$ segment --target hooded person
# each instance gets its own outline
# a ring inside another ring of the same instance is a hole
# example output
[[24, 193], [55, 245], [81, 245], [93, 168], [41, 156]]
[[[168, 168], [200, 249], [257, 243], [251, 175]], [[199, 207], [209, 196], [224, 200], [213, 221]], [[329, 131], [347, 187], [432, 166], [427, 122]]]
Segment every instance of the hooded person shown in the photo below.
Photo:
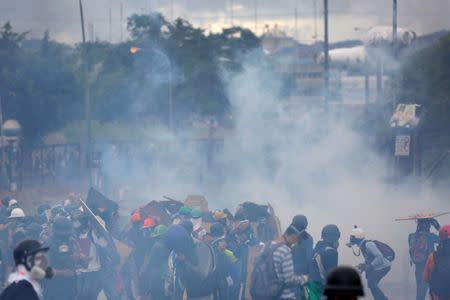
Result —
[[321, 236], [321, 240], [317, 243], [313, 251], [313, 258], [311, 262], [310, 271], [310, 280], [318, 282], [324, 285], [328, 273], [338, 265], [338, 255], [339, 239], [341, 235], [338, 227], [334, 224], [330, 224], [325, 226], [322, 230]]
[[80, 255], [79, 247], [74, 237], [74, 231], [72, 222], [67, 217], [57, 216], [52, 225], [52, 233], [48, 243], [50, 245], [49, 258], [54, 269], [54, 279], [45, 285], [44, 294], [46, 300], [69, 299], [76, 299], [77, 278], [76, 273], [76, 265]]
[[8, 281], [8, 285], [0, 296], [0, 300], [20, 300], [24, 299], [31, 300], [40, 300], [43, 296], [40, 282], [45, 278], [51, 278], [53, 274], [52, 269], [49, 267], [47, 253], [49, 249], [48, 247], [44, 247], [41, 243], [35, 240], [25, 240], [18, 245], [14, 250], [13, 255], [16, 267], [14, 272], [10, 274]]

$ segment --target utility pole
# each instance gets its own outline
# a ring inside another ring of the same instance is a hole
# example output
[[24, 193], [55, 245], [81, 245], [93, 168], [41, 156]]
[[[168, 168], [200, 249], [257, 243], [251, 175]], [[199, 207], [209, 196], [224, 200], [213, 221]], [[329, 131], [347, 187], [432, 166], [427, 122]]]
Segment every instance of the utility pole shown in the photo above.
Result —
[[229, 1], [231, 2], [230, 8], [231, 18], [231, 26], [234, 27], [234, 0]]
[[109, 12], [109, 34], [108, 36], [110, 44], [112, 41], [112, 8], [110, 3]]
[[84, 15], [83, 11], [82, 0], [79, 0], [80, 14], [81, 26], [82, 32], [83, 54], [84, 64], [83, 70], [84, 68], [84, 85], [85, 107], [86, 129], [86, 154], [87, 166], [89, 174], [89, 185], [92, 186], [91, 158], [92, 151], [91, 146], [91, 120], [90, 97], [90, 91], [88, 75], [89, 69], [88, 64], [88, 60], [85, 30], [84, 21]]
[[299, 39], [298, 24], [298, 10], [296, 6], [295, 10], [295, 14], [294, 12], [295, 18], [295, 37], [298, 41]]
[[328, 25], [328, 0], [324, 0], [324, 44], [323, 48], [324, 54], [324, 83], [325, 89], [324, 106], [326, 111], [328, 110], [329, 92], [329, 46]]
[[317, 13], [317, 0], [313, 0], [313, 4], [314, 8], [313, 7], [314, 13], [314, 39], [316, 43], [318, 37], [318, 33], [317, 18], [318, 20]]
[[255, 22], [254, 27], [255, 27], [254, 29], [255, 35], [257, 35], [258, 25], [258, 0], [254, 0], [254, 24]]
[[8, 188], [9, 186], [9, 181], [6, 169], [6, 146], [3, 129], [3, 112], [2, 99], [0, 95], [0, 125], [1, 145], [1, 160], [2, 158], [1, 167], [1, 188]]
[[[397, 0], [393, 0], [393, 12], [392, 31], [392, 37], [393, 53], [395, 58], [396, 58], [398, 53], [397, 52], [398, 49], [397, 44]], [[397, 108], [396, 107], [397, 100], [396, 89], [398, 85], [397, 84], [396, 80], [394, 78], [393, 83], [393, 109]]]
[[123, 4], [121, 1], [120, 6], [120, 42], [124, 41], [123, 40]]
[[174, 18], [174, 5], [173, 0], [170, 0], [170, 19], [173, 24]]

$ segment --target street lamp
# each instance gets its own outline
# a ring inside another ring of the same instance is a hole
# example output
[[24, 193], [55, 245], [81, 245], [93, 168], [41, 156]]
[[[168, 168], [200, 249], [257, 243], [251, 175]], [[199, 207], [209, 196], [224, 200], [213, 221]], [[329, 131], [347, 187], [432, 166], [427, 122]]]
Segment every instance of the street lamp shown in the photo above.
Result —
[[135, 55], [139, 52], [149, 52], [154, 53], [163, 58], [166, 63], [168, 68], [169, 82], [169, 90], [168, 88], [169, 96], [169, 129], [172, 133], [173, 131], [173, 109], [172, 88], [173, 81], [172, 76], [172, 64], [168, 56], [159, 50], [155, 49], [144, 48], [134, 47], [130, 47], [130, 54]]

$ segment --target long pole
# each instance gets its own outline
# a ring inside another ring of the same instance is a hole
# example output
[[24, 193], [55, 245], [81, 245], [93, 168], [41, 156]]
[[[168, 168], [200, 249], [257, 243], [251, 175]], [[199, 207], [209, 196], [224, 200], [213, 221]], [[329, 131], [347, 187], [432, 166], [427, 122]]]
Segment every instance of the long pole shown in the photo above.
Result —
[[91, 157], [91, 121], [90, 98], [90, 90], [88, 76], [88, 61], [87, 52], [85, 31], [84, 20], [83, 8], [81, 0], [79, 0], [80, 12], [81, 25], [82, 33], [83, 51], [84, 65], [84, 85], [85, 107], [86, 129], [87, 135], [86, 148], [86, 152], [87, 166], [89, 174], [89, 185], [92, 186]]
[[324, 73], [325, 71], [324, 77], [325, 93], [324, 102], [325, 110], [328, 110], [329, 90], [329, 46], [328, 25], [328, 0], [324, 0], [324, 54]]

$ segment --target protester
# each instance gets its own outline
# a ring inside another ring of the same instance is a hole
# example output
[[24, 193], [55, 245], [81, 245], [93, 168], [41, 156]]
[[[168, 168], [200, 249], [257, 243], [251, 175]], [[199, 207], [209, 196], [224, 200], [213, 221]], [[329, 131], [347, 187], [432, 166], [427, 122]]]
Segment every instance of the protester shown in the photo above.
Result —
[[76, 237], [76, 240], [80, 247], [80, 263], [77, 267], [76, 271], [78, 279], [78, 295], [77, 299], [82, 300], [96, 299], [102, 288], [102, 267], [99, 253], [101, 248], [106, 248], [108, 244], [105, 238], [101, 237], [95, 229], [94, 231], [87, 215], [85, 215], [80, 221], [81, 224]]
[[430, 254], [427, 260], [423, 276], [425, 281], [430, 284], [430, 300], [450, 300], [450, 225], [446, 225], [439, 229], [439, 244], [436, 251]]
[[170, 250], [166, 243], [165, 236], [168, 228], [164, 225], [157, 225], [152, 233], [152, 237], [154, 241], [153, 247], [151, 249], [147, 260], [143, 267], [140, 277], [144, 279], [141, 286], [141, 299], [162, 299], [160, 300], [168, 299], [168, 296], [165, 290], [165, 284], [168, 278], [168, 261], [170, 253]]
[[313, 244], [314, 244], [312, 236], [308, 233], [306, 231], [308, 224], [307, 218], [303, 215], [297, 215], [293, 218], [292, 222], [302, 233], [298, 243], [294, 245], [292, 252], [294, 263], [294, 271], [296, 275], [309, 275], [310, 271], [309, 272], [310, 263], [312, 259], [313, 255]]
[[341, 234], [338, 227], [334, 224], [330, 224], [325, 226], [322, 230], [322, 234], [321, 235], [322, 239], [316, 245], [313, 251], [313, 258], [311, 262], [310, 273], [310, 280], [318, 282], [324, 284], [328, 273], [338, 265], [338, 255], [339, 239]]
[[359, 273], [354, 269], [350, 267], [341, 266], [331, 270], [326, 279], [326, 283], [324, 291], [324, 296], [329, 300], [356, 300], [360, 297], [364, 297], [364, 292]]
[[55, 218], [52, 227], [52, 234], [48, 242], [50, 247], [49, 256], [50, 261], [54, 269], [54, 278], [45, 285], [44, 294], [46, 300], [71, 299], [76, 299], [77, 293], [77, 287], [76, 266], [80, 256], [80, 250], [78, 245], [73, 236], [74, 232], [72, 223], [69, 219], [61, 216]]
[[33, 240], [25, 240], [16, 247], [13, 254], [16, 267], [15, 271], [8, 277], [8, 285], [7, 287], [0, 296], [0, 300], [39, 300], [43, 297], [40, 281], [46, 278], [52, 278], [52, 270], [48, 265], [47, 252], [49, 248], [45, 247], [44, 248], [40, 242]]
[[416, 232], [410, 234], [408, 239], [410, 259], [415, 268], [416, 292], [416, 300], [424, 300], [428, 289], [428, 284], [424, 281], [423, 274], [427, 259], [434, 249], [439, 240], [438, 236], [435, 234], [430, 232], [432, 224], [438, 231], [440, 227], [436, 219], [419, 219], [417, 222], [417, 227]]
[[368, 283], [368, 286], [375, 300], [384, 300], [388, 299], [379, 287], [380, 281], [388, 274], [391, 269], [391, 263], [382, 253], [374, 241], [366, 240], [366, 236], [364, 230], [358, 227], [357, 227], [352, 230], [350, 237], [350, 245], [358, 247], [363, 255], [365, 261], [358, 266], [361, 272], [365, 272]]
[[307, 275], [296, 275], [294, 272], [294, 266], [291, 249], [290, 247], [298, 242], [304, 230], [304, 228], [297, 223], [295, 224], [291, 223], [286, 230], [283, 235], [271, 243], [265, 246], [261, 255], [256, 259], [252, 275], [251, 293], [253, 299], [296, 299], [296, 289], [307, 283], [308, 279]]

